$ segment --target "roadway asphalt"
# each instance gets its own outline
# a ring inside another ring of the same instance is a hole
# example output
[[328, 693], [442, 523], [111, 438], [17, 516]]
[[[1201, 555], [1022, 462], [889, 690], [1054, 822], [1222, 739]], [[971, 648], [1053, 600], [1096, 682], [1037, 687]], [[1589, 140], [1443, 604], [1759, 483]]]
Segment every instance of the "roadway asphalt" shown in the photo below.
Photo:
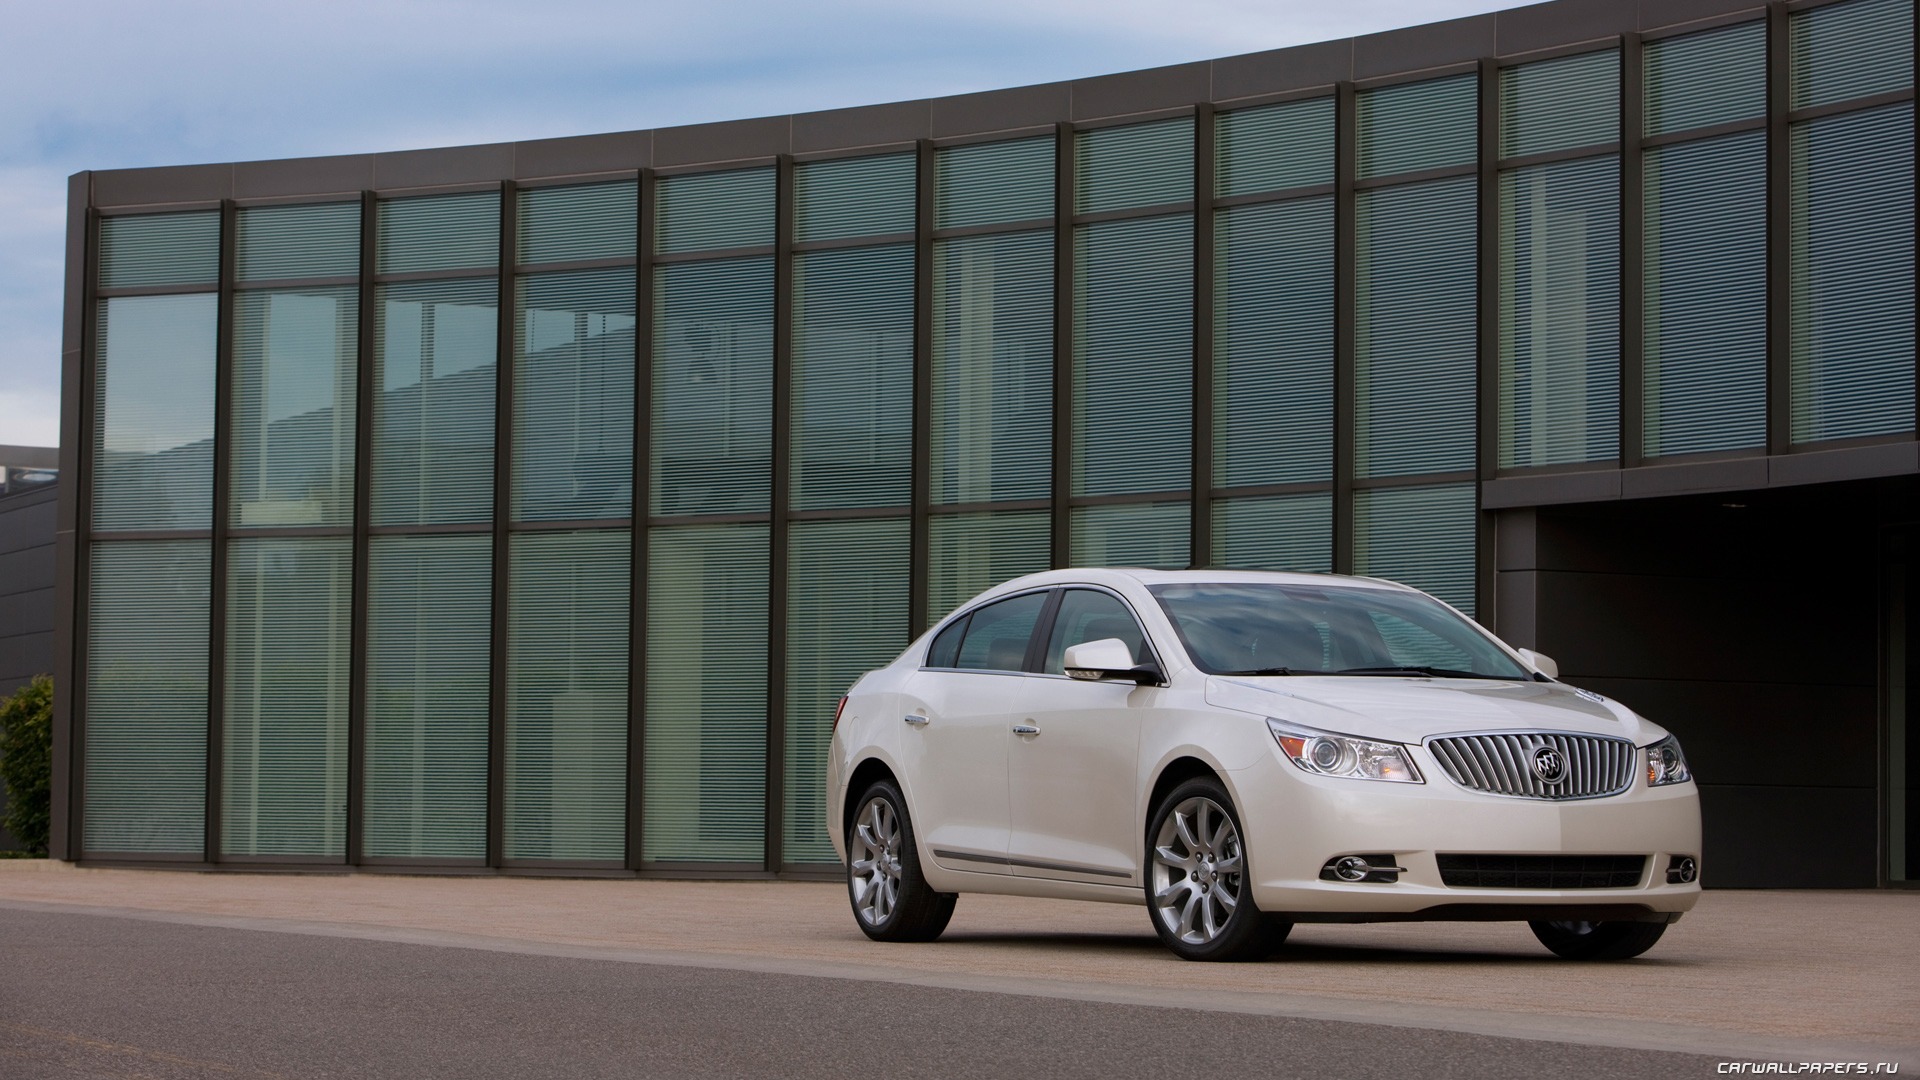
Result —
[[1716, 1058], [1398, 1027], [1005, 994], [853, 980], [537, 955], [13, 908], [0, 912], [0, 1076], [21, 1080], [435, 1078], [833, 1077], [1294, 1077], [1666, 1077], [1715, 1075]]
[[1143, 1068], [1180, 1077], [1251, 1068], [1259, 1075], [1713, 1075], [1716, 1060], [1861, 1061], [1920, 1067], [1920, 892], [1712, 892], [1644, 958], [1617, 964], [1573, 964], [1551, 957], [1520, 924], [1302, 925], [1273, 961], [1236, 965], [1183, 964], [1158, 944], [1140, 907], [967, 895], [945, 936], [930, 945], [878, 945], [858, 933], [842, 886], [826, 883], [135, 871], [0, 860], [0, 1076], [468, 1076], [1103, 1075]]

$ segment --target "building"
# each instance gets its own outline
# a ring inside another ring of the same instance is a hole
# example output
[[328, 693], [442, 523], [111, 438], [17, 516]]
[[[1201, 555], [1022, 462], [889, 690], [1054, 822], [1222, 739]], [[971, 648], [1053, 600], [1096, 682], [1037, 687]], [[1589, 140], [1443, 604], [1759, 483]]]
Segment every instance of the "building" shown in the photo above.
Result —
[[1704, 782], [1708, 880], [1719, 885], [1864, 886], [1914, 877], [1912, 549], [1920, 486], [1915, 416], [1912, 0], [1753, 5], [1747, 0], [1559, 1], [1373, 36], [1068, 83], [684, 128], [390, 154], [82, 173], [72, 179], [67, 283], [55, 852], [92, 862], [808, 875], [832, 872], [820, 793], [825, 744], [841, 689], [978, 587], [1049, 564], [1206, 564], [1372, 573], [1424, 587], [1680, 733]]
[[[56, 489], [58, 453], [56, 448], [0, 446], [0, 700], [10, 695], [36, 675], [51, 673], [54, 667]], [[15, 849], [17, 841], [0, 825], [0, 851]], [[4, 814], [8, 793], [0, 782], [0, 815]]]

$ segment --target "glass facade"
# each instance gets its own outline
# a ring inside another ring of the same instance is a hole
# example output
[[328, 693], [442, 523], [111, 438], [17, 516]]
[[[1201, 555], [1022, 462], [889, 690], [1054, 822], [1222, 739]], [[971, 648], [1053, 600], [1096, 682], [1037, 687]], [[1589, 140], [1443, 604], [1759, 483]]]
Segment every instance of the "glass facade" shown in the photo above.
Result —
[[1684, 455], [1761, 456], [1914, 436], [1912, 2], [1842, 0], [1705, 30], [1588, 42], [1579, 53], [1479, 65], [998, 134], [571, 175], [550, 179], [98, 215], [88, 238], [77, 655], [81, 681], [77, 852], [94, 858], [721, 873], [812, 872], [833, 862], [822, 799], [835, 704], [850, 683], [985, 586], [1052, 566], [1232, 567], [1369, 574], [1402, 580], [1487, 619], [1494, 567], [1481, 485], [1507, 477], [1637, 467]]

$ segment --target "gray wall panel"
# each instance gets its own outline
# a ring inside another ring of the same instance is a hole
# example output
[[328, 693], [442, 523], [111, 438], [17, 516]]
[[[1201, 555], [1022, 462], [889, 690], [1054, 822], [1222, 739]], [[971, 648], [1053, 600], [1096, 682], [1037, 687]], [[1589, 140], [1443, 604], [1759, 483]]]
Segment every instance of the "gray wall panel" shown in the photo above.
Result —
[[1706, 786], [1702, 788], [1703, 822], [1702, 881], [1708, 888], [1869, 888], [1875, 885], [1876, 798], [1871, 789]]

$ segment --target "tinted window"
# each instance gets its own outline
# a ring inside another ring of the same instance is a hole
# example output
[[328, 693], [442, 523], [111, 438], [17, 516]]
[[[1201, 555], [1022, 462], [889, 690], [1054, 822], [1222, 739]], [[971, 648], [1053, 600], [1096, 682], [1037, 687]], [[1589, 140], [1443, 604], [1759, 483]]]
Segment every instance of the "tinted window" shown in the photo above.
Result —
[[955, 667], [962, 639], [970, 617], [962, 616], [943, 629], [935, 638], [929, 649], [925, 666], [940, 668]]
[[1373, 674], [1418, 667], [1504, 679], [1521, 679], [1529, 676], [1491, 640], [1445, 606], [1425, 595], [1384, 589], [1337, 588], [1303, 585], [1211, 583], [1152, 587], [1196, 664], [1210, 673]]
[[1063, 598], [1051, 632], [1043, 670], [1053, 674], [1064, 674], [1063, 657], [1065, 649], [1073, 645], [1109, 638], [1118, 638], [1128, 645], [1136, 664], [1147, 662], [1153, 656], [1142, 630], [1125, 604], [1111, 594], [1087, 589], [1068, 590]]
[[1024, 667], [1025, 654], [1035, 625], [1047, 595], [1044, 591], [1023, 595], [990, 604], [974, 611], [969, 619], [957, 660], [952, 666], [964, 669], [1018, 671]]

